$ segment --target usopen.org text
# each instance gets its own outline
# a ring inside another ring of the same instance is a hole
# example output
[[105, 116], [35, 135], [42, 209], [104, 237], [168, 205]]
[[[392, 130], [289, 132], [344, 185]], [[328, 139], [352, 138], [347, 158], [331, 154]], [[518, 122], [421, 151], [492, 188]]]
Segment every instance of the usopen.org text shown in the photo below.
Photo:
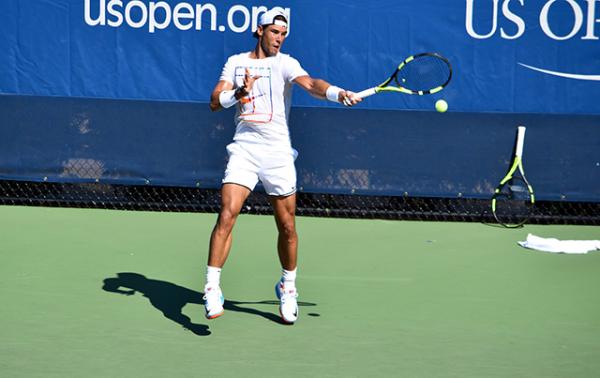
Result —
[[[238, 4], [232, 5], [226, 9], [220, 9], [212, 3], [187, 2], [183, 1], [178, 3], [162, 1], [136, 0], [84, 0], [84, 17], [87, 25], [95, 27], [99, 26], [117, 28], [126, 26], [138, 29], [144, 29], [151, 33], [171, 27], [181, 30], [210, 31], [243, 33], [252, 30], [256, 30], [259, 16], [270, 8], [261, 5], [250, 7]], [[288, 23], [291, 24], [290, 16], [291, 12], [290, 8], [274, 7], [283, 11], [288, 17]], [[290, 29], [288, 24], [288, 35]]]

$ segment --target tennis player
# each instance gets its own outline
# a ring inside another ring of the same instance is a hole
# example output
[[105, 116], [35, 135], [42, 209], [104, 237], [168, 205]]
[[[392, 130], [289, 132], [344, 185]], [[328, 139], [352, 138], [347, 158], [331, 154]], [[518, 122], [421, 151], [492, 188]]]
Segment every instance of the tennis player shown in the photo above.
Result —
[[287, 16], [276, 8], [261, 14], [255, 35], [258, 40], [254, 50], [231, 56], [224, 65], [220, 79], [212, 93], [210, 107], [212, 111], [236, 106], [236, 130], [232, 143], [227, 146], [229, 158], [223, 180], [221, 210], [211, 235], [205, 289], [205, 300], [206, 318], [213, 319], [223, 314], [224, 297], [220, 288], [221, 270], [227, 259], [232, 243], [232, 230], [243, 204], [260, 179], [273, 207], [278, 233], [277, 247], [283, 275], [274, 288], [280, 301], [279, 310], [284, 323], [294, 323], [298, 317], [296, 281], [298, 238], [295, 225], [296, 195], [296, 172], [294, 164], [297, 153], [291, 146], [288, 123], [293, 83], [297, 84], [313, 96], [351, 106], [361, 101], [355, 94], [308, 75], [297, 60], [279, 51], [287, 35], [288, 23]]

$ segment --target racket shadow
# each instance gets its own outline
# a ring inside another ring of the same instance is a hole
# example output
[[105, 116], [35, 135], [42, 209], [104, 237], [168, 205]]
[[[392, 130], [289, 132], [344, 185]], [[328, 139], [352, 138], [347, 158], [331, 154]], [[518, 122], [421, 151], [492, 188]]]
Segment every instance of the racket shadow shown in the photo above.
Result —
[[[122, 272], [113, 277], [104, 279], [102, 289], [108, 292], [129, 296], [139, 293], [148, 299], [150, 303], [168, 319], [199, 336], [207, 336], [211, 334], [209, 326], [205, 324], [193, 323], [190, 318], [183, 313], [183, 308], [188, 304], [199, 304], [204, 305], [203, 293], [165, 281], [147, 278], [143, 274], [128, 272]], [[245, 313], [261, 317], [278, 324], [285, 324], [278, 315], [251, 307], [246, 305], [269, 305], [278, 306], [280, 302], [271, 300], [259, 301], [243, 301], [225, 300], [224, 307], [226, 311], [231, 311]], [[316, 304], [305, 302], [298, 302], [299, 306], [316, 306]]]

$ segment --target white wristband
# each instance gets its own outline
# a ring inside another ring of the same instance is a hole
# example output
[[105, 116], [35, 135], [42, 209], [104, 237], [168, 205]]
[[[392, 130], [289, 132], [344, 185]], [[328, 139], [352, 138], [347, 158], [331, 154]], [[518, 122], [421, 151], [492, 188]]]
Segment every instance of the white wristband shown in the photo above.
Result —
[[326, 92], [326, 96], [328, 100], [334, 102], [339, 103], [338, 99], [339, 97], [339, 93], [343, 91], [345, 91], [344, 90], [338, 87], [332, 85], [327, 88]]
[[228, 108], [232, 106], [238, 102], [238, 99], [235, 98], [235, 91], [233, 90], [223, 90], [219, 95], [219, 101], [220, 103], [223, 108]]

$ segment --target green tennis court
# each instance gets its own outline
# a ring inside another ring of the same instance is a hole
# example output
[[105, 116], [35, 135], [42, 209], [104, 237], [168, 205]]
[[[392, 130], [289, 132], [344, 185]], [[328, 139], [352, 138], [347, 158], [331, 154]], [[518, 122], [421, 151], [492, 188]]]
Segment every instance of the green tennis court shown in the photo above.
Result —
[[0, 207], [1, 245], [2, 342], [0, 348], [0, 368], [6, 377], [95, 377], [302, 376], [513, 377], [592, 377], [600, 370], [600, 305], [598, 298], [600, 254], [560, 255], [524, 250], [515, 243], [529, 233], [566, 239], [598, 238], [599, 227], [571, 226], [529, 226], [515, 231], [473, 223], [444, 223], [298, 218], [301, 252], [299, 287], [302, 316], [293, 327], [280, 324], [272, 286], [280, 274], [274, 249], [275, 229], [271, 216], [240, 216], [232, 253], [221, 280], [226, 298], [226, 315], [210, 322], [204, 318], [202, 291], [207, 239], [216, 215], [208, 214], [136, 212], [4, 206]]

